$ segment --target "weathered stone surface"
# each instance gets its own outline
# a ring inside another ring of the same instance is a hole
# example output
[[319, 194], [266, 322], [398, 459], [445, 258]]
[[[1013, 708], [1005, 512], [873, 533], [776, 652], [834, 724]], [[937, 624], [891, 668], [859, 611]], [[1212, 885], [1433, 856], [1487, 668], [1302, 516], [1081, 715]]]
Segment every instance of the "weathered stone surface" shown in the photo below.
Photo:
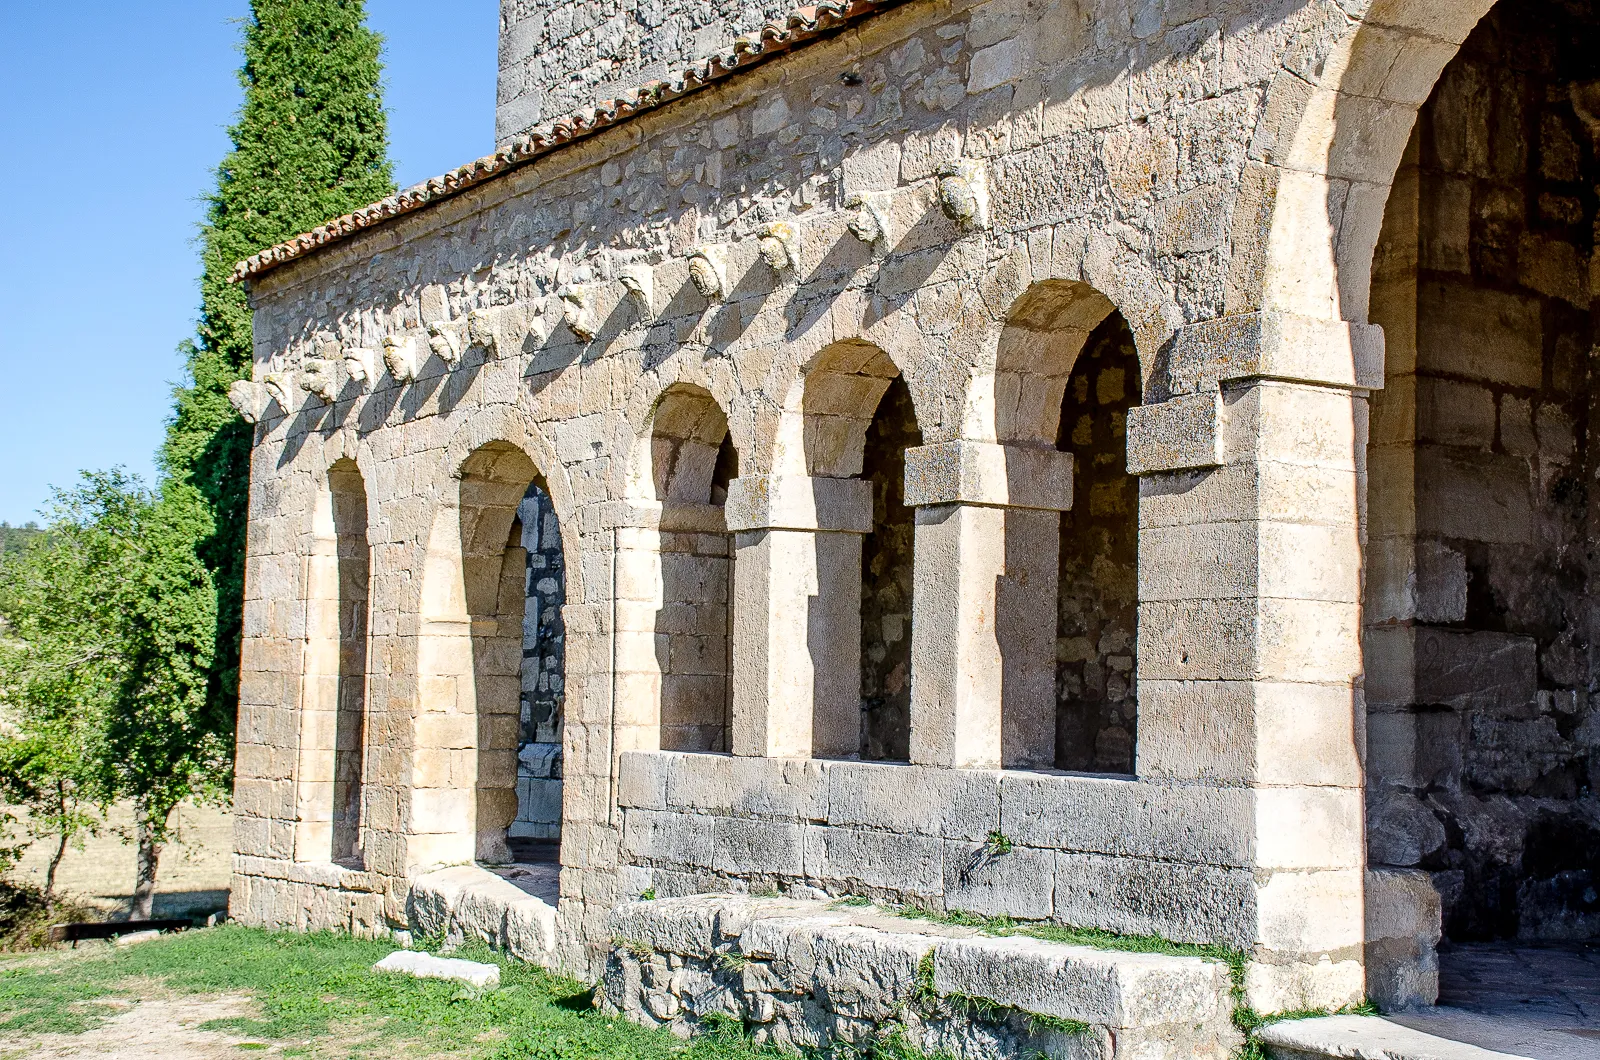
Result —
[[[1089, 949], [1021, 938], [982, 938], [970, 929], [922, 925], [865, 908], [798, 902], [701, 896], [632, 904], [614, 914], [609, 924], [618, 931], [602, 984], [603, 1007], [687, 1033], [710, 1014], [744, 1019], [759, 1041], [821, 1049], [841, 1042], [861, 1046], [897, 1029], [911, 1044], [971, 1060], [1046, 1055], [1106, 1060], [1117, 1055], [1109, 1043], [1126, 1041], [1135, 1055], [1158, 1060], [1224, 1060], [1239, 1038], [1229, 1022], [1230, 988], [1226, 967], [1205, 960]], [[716, 923], [733, 907], [746, 919], [737, 934], [682, 926]], [[1053, 1030], [1028, 1021], [1029, 1014], [1083, 1021], [1086, 1031]], [[975, 999], [989, 1007], [986, 1015], [973, 1016]]]
[[1282, 1022], [1263, 1029], [1260, 1036], [1274, 1056], [1289, 1060], [1318, 1060], [1330, 1056], [1369, 1060], [1518, 1060], [1511, 1055], [1439, 1037], [1376, 1017], [1354, 1016], [1332, 1016]]
[[[252, 273], [254, 416], [237, 786], [240, 920], [378, 934], [403, 924], [492, 939], [589, 975], [613, 958], [641, 1018], [685, 1027], [698, 1014], [741, 1012], [797, 1046], [823, 1031], [796, 989], [738, 986], [706, 957], [616, 957], [606, 917], [624, 899], [725, 889], [857, 894], [1252, 948], [1249, 997], [1264, 1007], [1341, 1005], [1361, 993], [1363, 944], [1411, 946], [1397, 992], [1426, 979], [1425, 933], [1366, 938], [1361, 873], [1372, 853], [1424, 866], [1462, 931], [1553, 935], [1594, 930], [1589, 888], [1597, 723], [1588, 700], [1588, 378], [1594, 175], [1567, 54], [1585, 28], [1535, 47], [1491, 21], [1439, 80], [1484, 5], [1144, 3], [1128, 7], [968, 0], [887, 7], [800, 48], [781, 33], [728, 48], [728, 33], [774, 11], [517, 3], [504, 10], [502, 103], [518, 129], [641, 78], [669, 80], [650, 100], [561, 122], [535, 141], [258, 259]], [[555, 917], [490, 883], [432, 878], [437, 867], [506, 860], [512, 838], [552, 838], [559, 823], [561, 900]], [[961, 476], [914, 516], [903, 502], [905, 449], [1006, 454], [1005, 494]], [[917, 1018], [928, 1038], [976, 1051], [1024, 1048], [1017, 1026], [978, 1030], [947, 1014]], [[1205, 1055], [1206, 1046], [1155, 1030], [1070, 1048]], [[338, 477], [360, 476], [368, 510], [327, 530]], [[1361, 791], [1374, 792], [1374, 844], [1362, 851]], [[367, 578], [327, 576], [356, 553], [371, 558]], [[1057, 518], [1068, 452], [1075, 480], [1069, 517]], [[839, 1015], [831, 1032], [866, 1033], [866, 1017]], [[717, 71], [669, 66], [718, 51]], [[844, 982], [892, 994], [900, 976]]]
[[420, 952], [399, 950], [382, 959], [373, 966], [374, 970], [401, 973], [420, 978], [453, 979], [481, 989], [496, 989], [500, 982], [500, 968], [495, 965], [450, 958], [442, 958]]
[[1215, 1023], [1226, 1018], [1227, 966], [1193, 958], [1117, 952], [1016, 937], [954, 940], [939, 945], [935, 962], [935, 987], [943, 993], [964, 993], [1047, 1015], [1121, 1029], [1171, 1023]]

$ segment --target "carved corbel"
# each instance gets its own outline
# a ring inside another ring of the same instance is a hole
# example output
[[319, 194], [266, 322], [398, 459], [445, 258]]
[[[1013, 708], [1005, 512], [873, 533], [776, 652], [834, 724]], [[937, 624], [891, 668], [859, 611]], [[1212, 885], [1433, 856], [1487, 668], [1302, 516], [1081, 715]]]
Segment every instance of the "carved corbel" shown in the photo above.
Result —
[[401, 334], [387, 336], [384, 340], [383, 358], [389, 372], [399, 382], [403, 384], [411, 382], [416, 378], [419, 359], [417, 351], [417, 342], [414, 336]]
[[264, 376], [262, 382], [268, 396], [287, 412], [293, 408], [291, 397], [293, 386], [293, 378], [292, 373], [286, 371], [269, 373]]
[[259, 422], [272, 398], [264, 384], [248, 380], [238, 380], [229, 387], [228, 396], [230, 403], [245, 422], [253, 425]]
[[942, 164], [937, 171], [937, 193], [941, 209], [948, 218], [965, 228], [985, 228], [988, 223], [988, 193], [985, 167], [979, 162], [968, 158]]
[[343, 350], [342, 357], [346, 372], [353, 381], [364, 388], [375, 379], [377, 372], [376, 366], [378, 362], [379, 355], [371, 349], [360, 347], [348, 347]]
[[889, 236], [889, 224], [887, 212], [879, 196], [861, 195], [850, 196], [845, 205], [854, 212], [847, 222], [847, 226], [853, 235], [876, 248], [887, 244]]
[[483, 348], [492, 356], [508, 356], [518, 352], [517, 346], [528, 330], [521, 315], [522, 311], [516, 304], [474, 309], [467, 316], [467, 333], [470, 345]]
[[774, 271], [783, 272], [797, 269], [799, 265], [799, 240], [797, 231], [791, 223], [784, 221], [775, 221], [764, 224], [757, 230], [758, 244], [762, 257]]
[[470, 311], [467, 318], [468, 322], [467, 334], [470, 345], [483, 348], [492, 352], [494, 347], [493, 318], [488, 309], [479, 308]]
[[595, 293], [591, 285], [585, 284], [575, 284], [565, 287], [559, 294], [563, 319], [567, 325], [580, 339], [587, 340], [592, 339], [598, 330], [595, 311]]
[[638, 307], [641, 319], [647, 323], [654, 320], [653, 291], [653, 270], [648, 264], [634, 263], [622, 267], [617, 276], [630, 297]]
[[464, 332], [465, 322], [444, 320], [428, 324], [429, 344], [432, 351], [449, 367], [454, 368], [460, 361], [466, 345]]
[[713, 245], [707, 245], [693, 248], [689, 254], [689, 267], [691, 281], [702, 296], [712, 302], [723, 300], [728, 293], [723, 248]]
[[331, 405], [337, 397], [339, 389], [334, 361], [321, 358], [307, 358], [302, 361], [298, 381], [301, 389], [319, 398], [325, 403]]

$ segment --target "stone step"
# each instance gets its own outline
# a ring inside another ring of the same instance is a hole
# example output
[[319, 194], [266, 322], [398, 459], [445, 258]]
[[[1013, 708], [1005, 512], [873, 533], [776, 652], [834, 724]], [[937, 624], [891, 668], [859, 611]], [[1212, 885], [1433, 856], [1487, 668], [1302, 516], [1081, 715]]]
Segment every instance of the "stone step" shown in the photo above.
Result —
[[1323, 1060], [1328, 1057], [1343, 1060], [1540, 1060], [1517, 1054], [1497, 1051], [1435, 1035], [1379, 1017], [1343, 1015], [1280, 1022], [1262, 1029], [1258, 1036], [1272, 1060]]
[[556, 904], [476, 864], [443, 869], [414, 878], [408, 898], [408, 918], [413, 928], [424, 935], [442, 935], [450, 944], [477, 938], [524, 961], [547, 967], [554, 966], [556, 939]]
[[614, 946], [603, 985], [605, 1004], [637, 1020], [689, 1033], [707, 1016], [724, 1015], [746, 1022], [758, 1040], [789, 1048], [826, 1048], [839, 1039], [860, 1045], [896, 1025], [922, 1050], [976, 1060], [1036, 1055], [1067, 1056], [1079, 1060], [1228, 1060], [1243, 1040], [1231, 1024], [1231, 982], [1226, 964], [1197, 957], [1119, 951], [1016, 936], [992, 937], [974, 929], [901, 917], [886, 910], [821, 901], [703, 895], [627, 903], [613, 910], [607, 922]]

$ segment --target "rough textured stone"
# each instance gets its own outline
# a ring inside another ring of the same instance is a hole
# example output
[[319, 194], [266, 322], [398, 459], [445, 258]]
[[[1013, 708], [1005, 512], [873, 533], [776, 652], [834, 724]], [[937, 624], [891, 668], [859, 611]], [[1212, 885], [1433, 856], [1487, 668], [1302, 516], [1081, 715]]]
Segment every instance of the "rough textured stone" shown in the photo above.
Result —
[[398, 950], [373, 965], [374, 970], [403, 973], [420, 978], [433, 978], [459, 981], [480, 989], [496, 989], [500, 982], [500, 969], [494, 965], [451, 958], [442, 958], [415, 951]]
[[[914, 1046], [969, 1060], [1047, 1055], [1080, 1058], [1146, 1057], [1150, 1060], [1225, 1060], [1239, 1040], [1230, 1022], [1230, 984], [1225, 966], [1200, 959], [1097, 950], [1021, 938], [984, 938], [967, 929], [918, 924], [871, 909], [815, 903], [700, 896], [635, 903], [618, 910], [608, 921], [615, 938], [601, 986], [602, 1007], [685, 1033], [712, 1015], [742, 1019], [758, 1041], [790, 1047], [866, 1046], [896, 1029]], [[1029, 1015], [1081, 1021], [1085, 1030], [1053, 1030]], [[726, 930], [730, 909], [737, 909], [737, 931]]]
[[[561, 844], [553, 964], [589, 976], [614, 962], [643, 1019], [685, 1027], [697, 1013], [737, 1013], [745, 985], [704, 957], [617, 957], [606, 917], [628, 898], [725, 890], [869, 896], [1250, 948], [1247, 998], [1262, 1009], [1344, 1005], [1362, 992], [1364, 943], [1406, 938], [1413, 986], [1427, 973], [1426, 933], [1366, 938], [1359, 799], [1372, 792], [1377, 850], [1429, 872], [1453, 930], [1550, 936], [1592, 933], [1594, 714], [1588, 700], [1588, 373], [1593, 141], [1572, 57], [1590, 52], [1585, 3], [1522, 5], [1514, 31], [1492, 20], [1441, 80], [1486, 3], [1059, 4], [966, 0], [807, 11], [795, 25], [847, 17], [847, 31], [768, 36], [673, 84], [634, 104], [563, 121], [527, 143], [260, 257], [252, 268], [254, 422], [238, 762], [239, 920], [380, 934], [410, 919], [531, 950], [529, 919], [476, 883], [424, 884], [437, 868], [510, 857], [506, 831], [537, 801], [547, 829], [559, 781]], [[768, 10], [519, 3], [503, 10], [505, 128], [521, 128], [716, 48]], [[1074, 467], [1073, 511], [981, 501], [929, 504], [894, 524], [899, 464], [908, 443], [1038, 449], [1040, 467]], [[1048, 775], [1051, 765], [1124, 770], [1130, 796], [1084, 807], [1072, 827], [1006, 830], [1005, 770], [1083, 793], [1085, 777]], [[359, 592], [313, 559], [368, 555], [361, 770], [332, 710]], [[561, 652], [527, 644], [530, 552], [553, 561], [550, 514], [562, 545]], [[1139, 401], [1175, 414], [1196, 394], [1216, 397], [1164, 466], [1139, 461]], [[952, 1012], [916, 1016], [923, 1040], [979, 1051], [1024, 1048], [1025, 1027], [982, 1027]], [[780, 1044], [812, 1045], [824, 1026], [754, 970], [749, 992]], [[1178, 1032], [1101, 1029], [1058, 1052], [1206, 1055]], [[365, 520], [326, 518], [335, 477], [360, 475]], [[544, 486], [537, 549], [517, 517], [536, 481]], [[1059, 760], [1049, 730], [1063, 701], [1078, 723]], [[914, 766], [837, 762], [906, 747]], [[870, 1032], [866, 1017], [838, 1014], [827, 1033]], [[360, 871], [331, 862], [359, 841]]]
[[[1539, 3], [1497, 6], [1462, 46], [1422, 111], [1412, 158], [1390, 206], [1373, 300], [1385, 328], [1406, 339], [1385, 391], [1374, 397], [1370, 533], [1384, 559], [1368, 589], [1383, 605], [1369, 622], [1368, 837], [1373, 864], [1428, 871], [1443, 902], [1444, 935], [1449, 939], [1574, 937], [1600, 930], [1600, 905], [1592, 898], [1600, 867], [1591, 854], [1597, 808], [1593, 779], [1600, 729], [1593, 721], [1591, 555], [1594, 550], [1594, 448], [1588, 437], [1595, 391], [1588, 351], [1595, 339], [1580, 262], [1594, 253], [1593, 205], [1572, 190], [1596, 181], [1595, 140], [1573, 101], [1596, 38], [1591, 7]], [[1373, 993], [1426, 998], [1436, 975], [1424, 936], [1371, 937], [1368, 944], [1417, 955], [1412, 971], [1369, 975]]]

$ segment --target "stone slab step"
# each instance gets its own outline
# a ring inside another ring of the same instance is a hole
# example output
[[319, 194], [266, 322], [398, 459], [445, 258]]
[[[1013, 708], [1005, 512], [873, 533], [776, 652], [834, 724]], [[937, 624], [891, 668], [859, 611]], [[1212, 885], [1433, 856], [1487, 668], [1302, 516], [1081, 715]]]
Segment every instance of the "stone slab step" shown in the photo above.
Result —
[[1380, 1017], [1344, 1015], [1281, 1022], [1264, 1028], [1258, 1036], [1273, 1060], [1429, 1060], [1538, 1060], [1519, 1054], [1500, 1052], [1430, 1034]]
[[556, 906], [489, 870], [473, 865], [443, 869], [414, 878], [408, 898], [409, 921], [423, 935], [442, 935], [450, 944], [477, 938], [524, 961], [547, 967], [554, 965], [556, 941]]
[[475, 987], [493, 989], [500, 984], [500, 972], [498, 966], [459, 959], [443, 958], [423, 953], [401, 950], [396, 950], [372, 966], [374, 970], [407, 974], [419, 978], [432, 978], [459, 981]]
[[[607, 924], [614, 948], [603, 985], [604, 1004], [642, 1022], [664, 1024], [687, 1034], [706, 1016], [722, 1015], [744, 1020], [762, 1040], [787, 1048], [824, 1048], [837, 1037], [860, 1045], [885, 1026], [901, 1020], [919, 1048], [971, 1060], [1044, 1055], [1086, 1060], [1227, 1060], [1241, 1041], [1231, 1022], [1231, 982], [1226, 964], [1198, 957], [1117, 951], [1018, 936], [995, 937], [961, 926], [904, 918], [887, 910], [821, 901], [722, 895], [701, 895], [625, 903], [610, 911]], [[997, 1012], [988, 1025], [972, 1012]]]

